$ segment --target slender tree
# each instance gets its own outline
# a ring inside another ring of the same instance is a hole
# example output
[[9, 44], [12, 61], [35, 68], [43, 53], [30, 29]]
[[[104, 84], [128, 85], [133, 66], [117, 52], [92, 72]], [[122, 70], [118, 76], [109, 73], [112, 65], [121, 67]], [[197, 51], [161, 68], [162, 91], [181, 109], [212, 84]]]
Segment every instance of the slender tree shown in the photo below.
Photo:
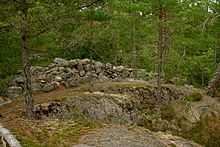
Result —
[[22, 57], [23, 63], [22, 61], [24, 73], [26, 79], [24, 88], [24, 92], [26, 104], [26, 117], [30, 119], [35, 117], [34, 106], [34, 100], [32, 96], [31, 81], [31, 75], [30, 70], [31, 66], [30, 61], [30, 50], [28, 42], [29, 35], [28, 28], [28, 21], [27, 23], [28, 11], [27, 13], [28, 7], [27, 0], [21, 0], [20, 2], [20, 6], [19, 6], [21, 13], [22, 22], [20, 30], [21, 31], [22, 49]]
[[[133, 74], [133, 78], [136, 79], [137, 79], [138, 75], [137, 60], [137, 51], [136, 47], [137, 49], [136, 44], [136, 28], [135, 19], [136, 11], [134, 10], [130, 13], [132, 13], [133, 20], [132, 21], [132, 53], [131, 57], [132, 55], [132, 60]], [[132, 3], [135, 4], [135, 0], [132, 0]]]

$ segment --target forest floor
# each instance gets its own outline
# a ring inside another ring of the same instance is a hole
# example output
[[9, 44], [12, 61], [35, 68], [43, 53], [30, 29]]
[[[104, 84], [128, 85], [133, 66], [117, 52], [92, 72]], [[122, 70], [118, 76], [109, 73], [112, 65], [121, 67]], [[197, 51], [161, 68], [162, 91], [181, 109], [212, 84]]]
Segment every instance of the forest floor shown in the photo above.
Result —
[[[83, 84], [77, 87], [68, 89], [61, 87], [52, 92], [46, 93], [39, 93], [34, 96], [35, 104], [39, 106], [47, 106], [54, 102], [61, 103], [61, 105], [74, 103], [79, 106], [80, 110], [75, 110], [71, 113], [68, 106], [68, 113], [66, 114], [66, 110], [59, 108], [59, 115], [47, 113], [41, 113], [37, 120], [26, 120], [24, 116], [25, 108], [25, 104], [23, 99], [18, 99], [0, 106], [0, 120], [6, 128], [10, 129], [16, 136], [23, 146], [28, 146], [32, 147], [37, 146], [49, 146], [53, 147], [58, 146], [91, 147], [112, 147], [159, 146], [201, 146], [193, 142], [174, 135], [179, 135], [190, 139], [190, 135], [182, 135], [187, 127], [191, 129], [203, 115], [212, 117], [216, 117], [220, 111], [214, 107], [219, 107], [219, 100], [206, 97], [197, 102], [187, 102], [180, 100], [171, 103], [172, 105], [166, 104], [166, 109], [162, 109], [161, 115], [163, 119], [157, 124], [157, 115], [148, 109], [153, 109], [150, 105], [151, 101], [146, 101], [147, 105], [143, 105], [145, 101], [138, 100], [137, 102], [135, 95], [145, 95], [144, 99], [149, 96], [153, 96], [149, 88], [155, 90], [155, 84], [139, 81], [113, 82], [107, 82], [94, 82], [94, 93], [90, 94], [87, 92], [89, 88], [89, 84]], [[170, 85], [162, 85], [168, 92], [173, 90], [173, 97], [179, 97], [180, 94], [184, 96], [187, 92], [192, 93], [196, 92], [201, 93], [202, 91], [198, 89], [190, 89], [185, 87]], [[137, 121], [138, 117], [132, 116], [140, 113], [141, 119]], [[116, 118], [116, 113], [124, 115]], [[219, 123], [214, 130], [219, 131], [219, 127]], [[206, 113], [200, 110], [200, 108], [205, 108]], [[182, 113], [185, 109], [188, 113]], [[69, 118], [71, 114], [75, 118]], [[145, 115], [144, 111], [150, 112]], [[165, 95], [167, 99], [170, 95]], [[179, 107], [174, 110], [173, 107]], [[146, 94], [147, 91], [151, 93]]]

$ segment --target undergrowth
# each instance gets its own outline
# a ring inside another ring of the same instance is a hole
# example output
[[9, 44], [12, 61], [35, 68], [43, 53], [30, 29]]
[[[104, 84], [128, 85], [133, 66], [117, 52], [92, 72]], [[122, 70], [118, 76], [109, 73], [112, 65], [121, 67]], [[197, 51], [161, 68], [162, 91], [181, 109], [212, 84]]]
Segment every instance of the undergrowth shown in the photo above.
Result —
[[204, 118], [197, 122], [196, 126], [190, 131], [188, 138], [193, 140], [198, 143], [204, 145], [208, 147], [219, 147], [220, 143], [220, 119], [218, 118]]
[[76, 143], [79, 138], [96, 127], [101, 126], [101, 124], [96, 122], [84, 119], [79, 119], [81, 120], [76, 120], [72, 121], [68, 120], [51, 120], [43, 121], [45, 120], [37, 121], [30, 121], [20, 120], [15, 123], [21, 127], [18, 128], [14, 125], [10, 127], [17, 136], [18, 139], [23, 147], [45, 147], [66, 146], [71, 146], [75, 143]]
[[185, 100], [188, 101], [193, 102], [202, 100], [202, 95], [199, 93], [193, 93], [185, 97]]

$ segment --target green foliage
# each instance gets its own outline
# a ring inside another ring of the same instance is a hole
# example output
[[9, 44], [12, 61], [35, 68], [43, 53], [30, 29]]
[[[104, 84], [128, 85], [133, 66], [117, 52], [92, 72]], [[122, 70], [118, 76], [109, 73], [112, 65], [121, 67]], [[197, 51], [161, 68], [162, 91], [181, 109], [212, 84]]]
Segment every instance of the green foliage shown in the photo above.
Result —
[[0, 95], [1, 93], [2, 92], [7, 88], [8, 84], [11, 79], [11, 76], [6, 76], [8, 77], [4, 77], [2, 80], [0, 77]]
[[218, 147], [220, 143], [220, 120], [217, 118], [204, 118], [199, 121], [198, 121], [196, 125], [190, 132], [189, 138], [193, 140], [198, 143], [199, 143], [208, 147]]
[[198, 92], [194, 93], [193, 93], [189, 95], [184, 98], [186, 101], [195, 102], [193, 101], [198, 101], [202, 100], [203, 97], [202, 97], [201, 93], [196, 93]]
[[[92, 5], [93, 1], [88, 0], [74, 1], [64, 0], [66, 1], [56, 0], [47, 1], [39, 0], [37, 1], [31, 0], [28, 3], [28, 23], [30, 36], [29, 41], [32, 64], [45, 66], [57, 57], [68, 59], [79, 58], [89, 58], [89, 49], [92, 45], [93, 59], [105, 62], [113, 62], [114, 56], [113, 48], [117, 49], [118, 64], [131, 65], [132, 33], [132, 24], [136, 26], [135, 37], [137, 51], [138, 67], [145, 69], [149, 72], [151, 71], [155, 72], [158, 61], [157, 54], [158, 28], [158, 7], [161, 5], [162, 9], [167, 12], [168, 16], [169, 38], [169, 48], [164, 55], [164, 77], [166, 81], [182, 85], [187, 84], [191, 84], [197, 87], [204, 87], [208, 84], [217, 64], [220, 60], [219, 44], [220, 30], [220, 19], [217, 15], [220, 9], [219, 3], [201, 1], [197, 3], [192, 1], [181, 1], [171, 0], [161, 1], [160, 5], [157, 1], [148, 0], [138, 1], [125, 0], [121, 1], [117, 0], [102, 0]], [[0, 30], [2, 33], [0, 35], [0, 75], [3, 77], [16, 73], [16, 70], [21, 68], [21, 39], [19, 29], [22, 23], [21, 15], [16, 8], [18, 6], [15, 1], [11, 1], [0, 5]], [[92, 32], [93, 36], [91, 45], [89, 37]], [[90, 28], [90, 21], [93, 21], [93, 29]], [[214, 13], [207, 12], [208, 6]], [[37, 34], [43, 31], [43, 34]]]

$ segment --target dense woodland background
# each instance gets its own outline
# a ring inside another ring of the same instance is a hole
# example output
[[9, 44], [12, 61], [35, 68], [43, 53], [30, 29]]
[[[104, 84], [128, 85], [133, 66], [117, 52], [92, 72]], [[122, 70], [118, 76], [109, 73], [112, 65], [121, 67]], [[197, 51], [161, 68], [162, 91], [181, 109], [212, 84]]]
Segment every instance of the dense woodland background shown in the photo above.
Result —
[[[206, 87], [220, 60], [220, 42], [219, 38], [220, 34], [220, 5], [218, 1], [214, 0], [113, 0], [37, 0], [28, 0], [26, 7], [27, 8], [26, 23], [28, 34], [28, 41], [32, 65], [46, 66], [49, 63], [56, 57], [60, 57], [65, 59], [84, 58], [90, 58], [91, 53], [93, 59], [103, 62], [110, 62], [116, 65], [126, 65], [130, 67], [135, 64], [139, 68], [145, 69], [149, 72], [156, 72], [157, 64], [160, 59], [160, 54], [158, 50], [162, 44], [162, 51], [161, 62], [163, 65], [163, 78], [168, 82], [176, 84], [191, 84], [197, 87]], [[21, 33], [24, 22], [22, 10], [22, 1], [12, 0], [0, 0], [0, 51], [0, 87], [4, 87], [13, 74], [15, 74], [17, 70], [22, 68], [22, 60]], [[137, 64], [132, 63], [132, 58], [135, 58], [135, 49], [137, 54]]]

